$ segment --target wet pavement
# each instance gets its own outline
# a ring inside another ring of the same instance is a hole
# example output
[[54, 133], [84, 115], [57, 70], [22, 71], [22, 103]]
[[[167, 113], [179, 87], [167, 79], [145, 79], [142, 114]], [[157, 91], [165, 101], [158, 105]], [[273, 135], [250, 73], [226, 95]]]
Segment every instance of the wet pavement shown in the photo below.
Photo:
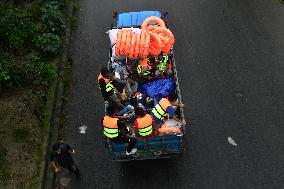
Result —
[[[127, 0], [79, 0], [80, 10], [78, 14], [78, 30], [73, 33], [71, 54], [73, 61], [72, 88], [69, 102], [66, 107], [68, 122], [65, 141], [77, 149], [76, 161], [84, 177], [84, 184], [72, 179], [66, 188], [121, 188], [150, 189], [179, 188], [177, 189], [200, 188], [284, 188], [284, 50], [284, 7], [278, 1], [244, 0], [220, 0], [216, 1], [194, 0], [180, 0], [176, 1], [154, 0], [133, 1]], [[104, 144], [100, 122], [104, 112], [103, 99], [96, 83], [100, 68], [107, 64], [109, 41], [106, 32], [111, 26], [113, 9], [119, 12], [151, 10], [169, 11], [169, 27], [176, 36], [175, 51], [176, 61], [183, 102], [188, 105], [184, 115], [188, 121], [186, 143], [186, 151], [182, 158], [166, 160], [137, 161], [122, 163], [112, 161]], [[87, 126], [85, 134], [80, 133], [79, 127]]]

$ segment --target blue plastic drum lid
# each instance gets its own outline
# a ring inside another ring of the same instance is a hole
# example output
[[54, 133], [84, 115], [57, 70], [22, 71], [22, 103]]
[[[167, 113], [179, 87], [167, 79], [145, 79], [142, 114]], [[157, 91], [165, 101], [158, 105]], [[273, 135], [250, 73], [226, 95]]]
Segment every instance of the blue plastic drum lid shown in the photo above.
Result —
[[117, 27], [127, 27], [140, 26], [146, 18], [150, 17], [151, 16], [155, 16], [160, 18], [161, 17], [161, 13], [158, 11], [144, 11], [140, 12], [135, 12], [123, 13], [119, 14], [118, 18]]

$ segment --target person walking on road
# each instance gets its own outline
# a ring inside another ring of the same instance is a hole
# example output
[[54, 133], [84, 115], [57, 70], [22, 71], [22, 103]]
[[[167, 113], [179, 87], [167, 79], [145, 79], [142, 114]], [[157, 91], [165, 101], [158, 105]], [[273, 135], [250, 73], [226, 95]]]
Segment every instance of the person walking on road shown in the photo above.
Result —
[[70, 147], [71, 146], [62, 142], [56, 142], [52, 147], [52, 149], [50, 155], [50, 161], [54, 169], [55, 173], [59, 173], [61, 168], [61, 167], [66, 169], [69, 170], [70, 173], [74, 173], [78, 179], [82, 180], [82, 177], [77, 166], [76, 165], [72, 157], [75, 153], [75, 150]]
[[107, 106], [106, 113], [107, 115], [102, 119], [103, 131], [105, 136], [111, 141], [117, 143], [127, 143], [126, 155], [130, 155], [136, 153], [137, 149], [135, 148], [134, 147], [136, 143], [136, 140], [134, 136], [130, 134], [131, 133], [127, 130], [126, 125], [124, 122], [115, 116], [115, 108], [110, 106], [108, 108]]

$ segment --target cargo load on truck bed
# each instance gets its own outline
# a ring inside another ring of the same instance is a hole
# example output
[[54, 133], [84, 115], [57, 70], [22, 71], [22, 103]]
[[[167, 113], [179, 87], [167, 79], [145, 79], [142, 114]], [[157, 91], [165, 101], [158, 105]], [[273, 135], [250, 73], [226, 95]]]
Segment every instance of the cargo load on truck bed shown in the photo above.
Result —
[[[166, 158], [182, 154], [184, 148], [184, 144], [183, 140], [185, 132], [185, 123], [181, 124], [178, 120], [184, 120], [183, 108], [177, 106], [175, 110], [176, 120], [170, 119], [170, 116], [160, 115], [163, 107], [161, 103], [162, 99], [174, 94], [178, 97], [176, 103], [181, 105], [181, 98], [173, 49], [174, 39], [174, 35], [167, 27], [167, 14], [162, 14], [158, 11], [144, 11], [140, 12], [120, 13], [116, 18], [116, 22], [107, 33], [110, 39], [110, 47], [108, 68], [112, 76], [118, 80], [114, 85], [120, 93], [126, 93], [125, 106], [130, 106], [129, 111], [126, 111], [124, 115], [128, 131], [135, 135], [137, 152], [129, 156], [125, 154], [126, 145], [113, 142], [106, 138], [106, 145], [109, 149], [112, 159], [121, 161], [151, 159]], [[150, 137], [144, 137], [134, 132], [134, 122], [136, 118], [135, 113], [131, 111], [131, 107], [137, 107], [141, 107], [148, 113], [154, 117], [157, 127]], [[131, 86], [137, 84], [137, 85], [134, 93], [129, 94], [131, 89], [127, 90], [126, 85]], [[107, 103], [105, 107], [111, 106]], [[160, 102], [161, 106], [157, 106]], [[165, 118], [158, 118], [165, 116]]]

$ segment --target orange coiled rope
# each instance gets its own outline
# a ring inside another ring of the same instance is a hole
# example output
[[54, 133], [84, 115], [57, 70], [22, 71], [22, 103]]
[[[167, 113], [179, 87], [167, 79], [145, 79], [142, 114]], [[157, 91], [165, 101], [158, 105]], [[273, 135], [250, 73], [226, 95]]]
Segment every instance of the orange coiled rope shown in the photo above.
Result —
[[[175, 41], [174, 36], [170, 30], [165, 27], [165, 24], [161, 18], [155, 17], [153, 16], [146, 18], [141, 26], [141, 32], [134, 32], [129, 29], [119, 29], [117, 33], [117, 37], [115, 51], [115, 55], [120, 56], [125, 56], [129, 58], [140, 58], [138, 57], [144, 58], [150, 55], [156, 56], [163, 52], [168, 54]], [[149, 25], [152, 23], [158, 23], [155, 25]]]
[[157, 23], [157, 25], [159, 25], [161, 27], [166, 27], [164, 22], [161, 18], [153, 16], [146, 18], [142, 24], [141, 27], [142, 30], [148, 29], [146, 28], [152, 23]]

